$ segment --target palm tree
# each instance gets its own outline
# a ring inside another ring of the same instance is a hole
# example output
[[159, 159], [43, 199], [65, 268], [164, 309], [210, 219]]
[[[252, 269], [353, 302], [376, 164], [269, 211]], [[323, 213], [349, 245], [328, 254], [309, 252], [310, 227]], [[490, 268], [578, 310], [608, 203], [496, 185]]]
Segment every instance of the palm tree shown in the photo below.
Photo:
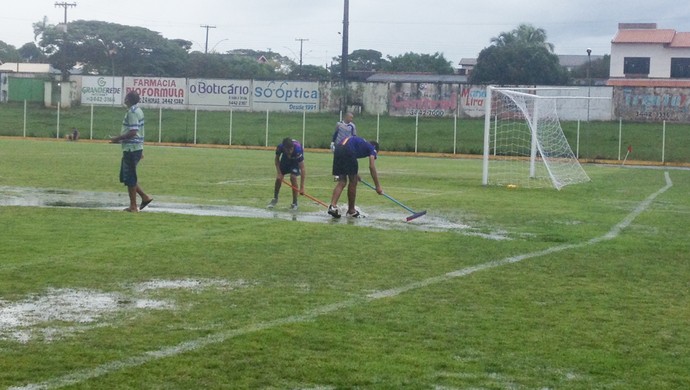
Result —
[[501, 32], [498, 37], [491, 38], [491, 43], [499, 47], [511, 46], [512, 45], [517, 44], [525, 46], [542, 46], [547, 48], [549, 52], [553, 52], [554, 46], [552, 43], [546, 42], [547, 36], [546, 31], [542, 28], [537, 28], [530, 24], [521, 24], [516, 28], [509, 32]]

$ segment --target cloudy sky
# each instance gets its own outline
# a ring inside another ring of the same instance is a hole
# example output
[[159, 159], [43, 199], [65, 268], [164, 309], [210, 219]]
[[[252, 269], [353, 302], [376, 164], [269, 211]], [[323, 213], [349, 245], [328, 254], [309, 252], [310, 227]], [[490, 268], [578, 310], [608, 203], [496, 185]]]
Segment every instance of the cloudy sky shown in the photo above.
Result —
[[[455, 65], [463, 58], [475, 58], [481, 50], [489, 45], [492, 38], [525, 22], [544, 29], [557, 54], [585, 54], [590, 47], [593, 55], [608, 54], [619, 22], [656, 22], [658, 27], [690, 32], [690, 2], [675, 0], [631, 0], [625, 1], [593, 0], [504, 0], [482, 1], [446, 0], [350, 0], [349, 51], [360, 49], [375, 49], [386, 55], [396, 56], [408, 52], [431, 54], [439, 52]], [[216, 26], [208, 30], [208, 51], [222, 52], [240, 48], [275, 51], [299, 61], [300, 43], [297, 39], [303, 39], [302, 56], [304, 64], [326, 65], [342, 51], [343, 0], [117, 0], [113, 1], [101, 0], [6, 0], [0, 8], [0, 40], [17, 47], [34, 40], [32, 24], [47, 16], [50, 25], [62, 22], [65, 9], [55, 3], [76, 3], [75, 7], [67, 7], [67, 20], [95, 20], [142, 27], [158, 32], [166, 38], [192, 40], [194, 50], [205, 51], [206, 30], [202, 25]]]

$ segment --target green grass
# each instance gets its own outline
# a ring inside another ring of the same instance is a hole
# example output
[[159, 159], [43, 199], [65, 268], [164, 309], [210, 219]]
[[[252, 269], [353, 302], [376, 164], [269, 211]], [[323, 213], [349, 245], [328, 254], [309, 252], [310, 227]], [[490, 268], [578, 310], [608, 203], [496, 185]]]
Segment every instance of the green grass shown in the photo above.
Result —
[[[196, 130], [196, 144], [271, 146], [278, 144], [282, 138], [289, 136], [301, 140], [304, 133], [305, 147], [327, 149], [338, 117], [329, 113], [307, 114], [304, 123], [302, 113], [269, 113], [267, 122], [266, 112], [255, 112], [193, 111], [146, 109], [146, 141], [155, 142], [194, 143]], [[689, 163], [690, 138], [686, 124], [667, 123], [664, 136], [663, 123], [624, 122], [621, 127], [619, 122], [580, 122], [578, 150], [578, 122], [563, 122], [562, 126], [574, 152], [578, 151], [581, 158], [587, 160], [616, 160], [624, 158], [628, 146], [633, 145], [633, 153], [627, 158], [631, 160], [672, 163]], [[411, 152], [426, 152], [437, 153], [482, 154], [484, 119], [458, 119], [457, 126], [452, 118], [420, 118], [418, 124], [414, 117], [401, 117], [358, 115], [355, 120], [360, 135], [370, 139], [380, 139], [383, 150]], [[19, 136], [38, 137], [56, 138], [58, 131], [57, 109], [33, 105], [28, 105], [25, 131], [23, 104], [9, 103], [0, 105], [0, 135]], [[80, 130], [82, 138], [104, 139], [119, 132], [124, 108], [94, 106], [92, 115], [91, 107], [78, 106], [60, 112], [60, 135], [65, 136], [74, 127]], [[268, 141], [265, 135], [268, 124]]]
[[[124, 310], [95, 322], [98, 327], [55, 321], [47, 325], [78, 330], [51, 341], [38, 336], [24, 343], [0, 338], [0, 388], [46, 382], [47, 388], [96, 389], [152, 388], [305, 389], [468, 389], [674, 389], [690, 387], [690, 337], [687, 331], [690, 310], [688, 229], [690, 170], [669, 170], [673, 186], [646, 204], [645, 200], [666, 186], [664, 170], [585, 165], [592, 182], [557, 191], [482, 187], [480, 160], [388, 156], [384, 153], [376, 162], [384, 191], [416, 209], [428, 209], [427, 219], [442, 219], [471, 226], [468, 230], [433, 231], [367, 228], [356, 223], [313, 223], [275, 219], [212, 217], [146, 212], [134, 214], [96, 209], [0, 207], [2, 260], [0, 264], [0, 312], [10, 304], [41, 296], [52, 289], [81, 289], [132, 295], [131, 285], [152, 280], [210, 279], [237, 282], [236, 287], [200, 290], [157, 290], [144, 297], [174, 301], [176, 310]], [[273, 159], [272, 151], [157, 147], [148, 144], [139, 174], [143, 187], [159, 201], [263, 208], [272, 195]], [[120, 151], [117, 145], [0, 139], [0, 196], [7, 187], [29, 187], [125, 194], [117, 179]], [[330, 153], [307, 153], [307, 193], [328, 200], [333, 184], [329, 174]], [[363, 210], [387, 210], [404, 218], [408, 212], [362, 186], [357, 199]], [[300, 213], [321, 212], [329, 220], [322, 207], [302, 200]], [[400, 288], [400, 293], [374, 300], [370, 293]], [[630, 222], [616, 236], [603, 238], [624, 220]], [[181, 350], [156, 359], [149, 352], [162, 354], [169, 346]], [[477, 233], [499, 234], [510, 239], [494, 240]], [[523, 261], [500, 261], [531, 253]], [[466, 270], [465, 275], [447, 276], [457, 270]]]

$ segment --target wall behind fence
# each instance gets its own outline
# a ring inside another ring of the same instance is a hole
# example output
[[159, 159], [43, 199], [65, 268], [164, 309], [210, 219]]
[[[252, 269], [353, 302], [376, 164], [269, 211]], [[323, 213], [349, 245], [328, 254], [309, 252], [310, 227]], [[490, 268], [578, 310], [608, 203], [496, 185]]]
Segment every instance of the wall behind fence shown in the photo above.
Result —
[[[281, 80], [273, 81], [97, 76], [72, 76], [69, 84], [74, 89], [68, 94], [72, 104], [107, 106], [120, 106], [127, 91], [136, 89], [142, 96], [142, 104], [148, 108], [221, 111], [242, 110], [255, 111], [302, 112], [337, 112], [344, 109], [341, 83], [291, 81]], [[537, 94], [571, 97], [558, 101], [559, 117], [564, 120], [583, 120], [606, 121], [622, 119], [626, 121], [690, 123], [690, 89], [659, 87], [619, 87], [593, 86], [591, 87], [535, 88]], [[480, 118], [484, 113], [485, 87], [465, 84], [396, 82], [349, 82], [347, 92], [348, 108], [362, 113], [401, 116]], [[36, 80], [28, 81], [3, 73], [0, 82], [1, 101], [43, 101], [43, 82]], [[62, 108], [69, 108], [66, 95], [60, 98]], [[54, 105], [51, 99], [46, 99], [46, 106]]]
[[[290, 112], [336, 112], [342, 109], [341, 101], [344, 95], [340, 84], [320, 82], [199, 79], [144, 77], [76, 76], [75, 80], [77, 100], [82, 104], [106, 105], [121, 104], [127, 91], [135, 90], [140, 93], [143, 107], [171, 109], [232, 110]], [[485, 87], [468, 85], [440, 83], [382, 83], [350, 82], [348, 86], [348, 108], [360, 112], [397, 116], [446, 117], [482, 117], [484, 113]], [[544, 89], [536, 88], [536, 94], [566, 96], [559, 104], [559, 114], [563, 120], [609, 120], [616, 119], [613, 114], [613, 87], [599, 87]], [[583, 99], [589, 96], [595, 99]]]

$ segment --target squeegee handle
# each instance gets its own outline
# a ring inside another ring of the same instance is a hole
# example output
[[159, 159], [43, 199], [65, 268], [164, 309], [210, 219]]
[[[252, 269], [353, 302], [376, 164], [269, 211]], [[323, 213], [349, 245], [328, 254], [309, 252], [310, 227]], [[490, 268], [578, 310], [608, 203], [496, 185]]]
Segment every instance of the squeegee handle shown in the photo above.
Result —
[[[382, 194], [382, 195], [402, 207], [408, 211], [412, 213], [415, 213], [415, 211], [408, 207], [403, 204], [385, 193]], [[376, 188], [362, 179], [360, 179], [361, 182], [370, 188], [376, 190]]]

